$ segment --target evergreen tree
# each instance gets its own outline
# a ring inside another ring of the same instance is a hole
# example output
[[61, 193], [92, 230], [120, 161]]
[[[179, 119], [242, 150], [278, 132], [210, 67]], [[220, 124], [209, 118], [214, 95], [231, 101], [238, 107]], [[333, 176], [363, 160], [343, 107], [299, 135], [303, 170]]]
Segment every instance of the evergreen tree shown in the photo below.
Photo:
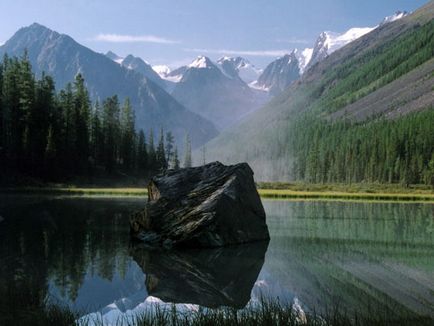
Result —
[[104, 150], [103, 157], [104, 155], [104, 165], [108, 173], [112, 173], [115, 169], [118, 158], [118, 142], [120, 133], [119, 112], [120, 111], [118, 97], [115, 95], [105, 100], [103, 104], [103, 128]]
[[144, 130], [140, 130], [138, 137], [137, 146], [137, 156], [136, 154], [137, 160], [137, 168], [140, 173], [143, 173], [148, 170], [148, 154], [145, 135], [143, 131]]
[[170, 165], [173, 159], [174, 151], [173, 153], [174, 147], [174, 139], [173, 135], [170, 131], [166, 133], [166, 144], [165, 148], [166, 154], [166, 161], [168, 165]]
[[188, 133], [187, 132], [185, 139], [185, 152], [184, 167], [187, 168], [192, 167], [192, 159], [191, 144], [190, 137]]
[[84, 171], [88, 163], [89, 151], [89, 139], [90, 101], [88, 92], [85, 86], [84, 78], [81, 74], [77, 74], [74, 84], [74, 114], [75, 124], [77, 128], [76, 133], [76, 143], [75, 147], [77, 151], [76, 154], [76, 162], [79, 166], [79, 170]]
[[122, 108], [121, 119], [121, 144], [120, 153], [124, 168], [128, 170], [133, 166], [134, 157], [135, 139], [135, 120], [133, 111], [129, 99], [127, 98]]
[[157, 170], [157, 161], [155, 148], [154, 143], [154, 138], [153, 129], [150, 130], [149, 139], [149, 144], [147, 154], [148, 152], [148, 168], [150, 172], [153, 172]]
[[98, 101], [94, 105], [93, 111], [91, 115], [91, 119], [90, 142], [90, 154], [93, 160], [95, 166], [102, 162], [103, 153], [102, 155], [103, 143], [103, 139], [102, 124], [101, 117], [102, 113], [101, 112], [101, 108]]
[[172, 163], [171, 162], [172, 167], [174, 170], [178, 170], [180, 168], [180, 164], [178, 156], [178, 152], [177, 147], [175, 147], [173, 156]]
[[165, 149], [164, 144], [164, 135], [163, 128], [160, 129], [160, 134], [159, 141], [156, 153], [157, 167], [158, 170], [160, 171], [164, 171], [167, 169], [168, 165], [166, 157]]

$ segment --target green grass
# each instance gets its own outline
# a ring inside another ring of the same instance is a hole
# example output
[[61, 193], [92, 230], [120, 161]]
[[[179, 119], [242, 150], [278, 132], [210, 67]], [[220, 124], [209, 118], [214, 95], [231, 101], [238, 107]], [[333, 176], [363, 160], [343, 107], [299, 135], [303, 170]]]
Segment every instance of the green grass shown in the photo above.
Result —
[[65, 187], [24, 187], [14, 188], [0, 188], [0, 193], [15, 194], [36, 194], [59, 195], [81, 195], [90, 196], [94, 195], [117, 196], [143, 196], [147, 195], [147, 188], [105, 188]]
[[[372, 313], [363, 315], [356, 313], [351, 314], [341, 311], [337, 308], [331, 309], [321, 315], [314, 312], [310, 313], [294, 310], [290, 304], [282, 304], [274, 300], [262, 300], [258, 305], [249, 305], [246, 309], [239, 310], [224, 307], [215, 309], [198, 308], [200, 310], [184, 312], [178, 311], [174, 305], [168, 308], [157, 306], [151, 311], [140, 313], [136, 315], [117, 319], [114, 325], [141, 326], [149, 325], [160, 326], [171, 325], [175, 326], [206, 325], [219, 325], [223, 326], [236, 325], [250, 326], [263, 325], [285, 325], [290, 326], [294, 325], [333, 326], [349, 325], [360, 326], [368, 325], [372, 326], [381, 325], [432, 325], [433, 320], [429, 317], [417, 316], [398, 316], [388, 313], [372, 310]], [[16, 325], [76, 325], [81, 326], [94, 325], [101, 326], [108, 325], [99, 317], [92, 319], [84, 317], [79, 319], [79, 315], [65, 308], [58, 308], [54, 306], [49, 306], [33, 314], [33, 319], [26, 320], [19, 317], [20, 323]], [[7, 325], [15, 325], [12, 319], [12, 323]]]
[[[288, 199], [311, 199], [334, 200], [351, 200], [374, 201], [409, 201], [434, 202], [434, 192], [429, 187], [421, 185], [414, 185], [407, 188], [397, 185], [373, 184], [327, 184], [275, 183], [257, 183], [258, 191], [261, 197], [265, 198]], [[96, 188], [74, 187], [19, 187], [17, 188], [0, 188], [0, 193], [15, 194], [35, 194], [58, 195], [99, 196], [147, 196], [147, 188]]]

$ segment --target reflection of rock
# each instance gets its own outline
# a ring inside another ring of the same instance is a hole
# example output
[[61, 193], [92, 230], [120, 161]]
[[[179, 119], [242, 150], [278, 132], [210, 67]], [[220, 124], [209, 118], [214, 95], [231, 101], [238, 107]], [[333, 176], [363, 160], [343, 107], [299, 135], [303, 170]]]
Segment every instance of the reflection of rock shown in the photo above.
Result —
[[231, 306], [237, 308], [243, 308], [250, 299], [252, 288], [263, 265], [266, 250], [268, 246], [268, 241], [216, 249], [191, 250], [181, 251], [176, 250], [172, 251], [149, 251], [145, 249], [136, 247], [131, 250], [134, 259], [143, 270], [146, 275], [146, 285], [149, 295], [155, 296], [166, 302], [196, 304], [207, 307]]
[[253, 172], [246, 162], [231, 166], [226, 166], [218, 162], [214, 162], [200, 167], [176, 170], [170, 170], [165, 174], [153, 177], [148, 187], [148, 194], [149, 200], [144, 210], [134, 215], [131, 220], [131, 231], [133, 235], [148, 244], [170, 246], [207, 247], [216, 247], [269, 239], [269, 235], [264, 210], [253, 180]]

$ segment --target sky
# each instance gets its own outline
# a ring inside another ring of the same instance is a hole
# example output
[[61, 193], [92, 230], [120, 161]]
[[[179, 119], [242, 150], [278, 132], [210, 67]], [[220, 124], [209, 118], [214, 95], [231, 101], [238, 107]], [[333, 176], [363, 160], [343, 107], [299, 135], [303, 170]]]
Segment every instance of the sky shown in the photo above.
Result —
[[245, 57], [258, 67], [263, 68], [274, 59], [296, 48], [312, 47], [318, 35], [323, 31], [343, 32], [352, 27], [374, 27], [385, 17], [399, 10], [412, 11], [430, 1], [426, 0], [115, 0], [0, 0], [0, 44], [5, 42], [21, 27], [37, 22], [61, 33], [68, 34], [78, 42], [98, 52], [106, 53], [109, 49], [121, 56], [131, 54], [141, 57], [152, 65], [165, 64], [173, 68], [190, 62], [199, 55], [204, 54], [215, 60], [224, 55]]

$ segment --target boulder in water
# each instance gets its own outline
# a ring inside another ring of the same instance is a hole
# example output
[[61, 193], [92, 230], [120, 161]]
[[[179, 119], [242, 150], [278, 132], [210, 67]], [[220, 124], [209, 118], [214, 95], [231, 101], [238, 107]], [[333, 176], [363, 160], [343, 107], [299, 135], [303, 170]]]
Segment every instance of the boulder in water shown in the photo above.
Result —
[[148, 200], [145, 209], [133, 215], [130, 222], [132, 235], [136, 238], [151, 246], [161, 246], [170, 247], [174, 246], [193, 247], [217, 247], [270, 239], [266, 221], [266, 215], [253, 179], [253, 172], [247, 163], [242, 163], [230, 166], [226, 166], [218, 162], [214, 162], [200, 167], [170, 170], [163, 174], [153, 177], [148, 186]]

